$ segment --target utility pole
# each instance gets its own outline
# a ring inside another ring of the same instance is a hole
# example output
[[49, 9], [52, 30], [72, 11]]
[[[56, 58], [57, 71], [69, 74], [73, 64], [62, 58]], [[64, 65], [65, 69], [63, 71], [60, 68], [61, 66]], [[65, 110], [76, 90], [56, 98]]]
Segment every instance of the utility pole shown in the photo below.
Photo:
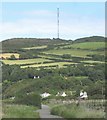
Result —
[[57, 8], [57, 37], [59, 40], [59, 8]]

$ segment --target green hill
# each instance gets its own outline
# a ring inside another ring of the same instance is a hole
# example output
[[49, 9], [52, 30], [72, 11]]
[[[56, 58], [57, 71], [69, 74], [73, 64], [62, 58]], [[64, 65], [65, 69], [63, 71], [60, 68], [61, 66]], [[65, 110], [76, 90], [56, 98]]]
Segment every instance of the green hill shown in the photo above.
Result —
[[[59, 91], [64, 90], [69, 91], [71, 90], [76, 91], [80, 90], [84, 88], [91, 93], [89, 89], [93, 84], [97, 84], [101, 84], [97, 81], [104, 80], [104, 72], [103, 67], [104, 69], [105, 51], [104, 53], [105, 48], [104, 37], [96, 36], [92, 37], [90, 37], [78, 39], [74, 41], [70, 41], [58, 39], [48, 39], [26, 38], [17, 38], [6, 40], [1, 42], [2, 44], [4, 55], [8, 54], [8, 58], [5, 57], [3, 60], [1, 60], [3, 64], [2, 68], [3, 72], [3, 92], [4, 96], [8, 96], [18, 95], [16, 94], [23, 91], [28, 92], [26, 91], [32, 92], [36, 91], [41, 92], [45, 91], [55, 93], [59, 90]], [[78, 77], [82, 78], [86, 77], [85, 78], [85, 80], [83, 79], [84, 86], [80, 86], [80, 80], [77, 80]], [[33, 78], [35, 75], [40, 76], [40, 80], [34, 80]], [[15, 53], [18, 53], [19, 57], [15, 59], [15, 56], [13, 56]], [[12, 54], [9, 57], [9, 53], [14, 53]], [[97, 94], [101, 94], [99, 90]], [[77, 93], [73, 96], [77, 96], [78, 92]], [[96, 86], [95, 91], [97, 88]], [[68, 79], [68, 81], [65, 80]]]
[[[75, 100], [79, 97], [80, 91], [83, 90], [88, 93], [88, 99], [104, 99], [105, 95], [105, 57], [106, 59], [105, 52], [105, 42], [104, 37], [96, 36], [91, 37], [81, 38], [74, 41], [70, 40], [52, 39], [48, 39], [26, 38], [15, 38], [3, 41], [0, 44], [2, 44], [3, 54], [0, 54], [2, 64], [0, 66], [2, 69], [2, 94], [3, 100], [4, 106], [3, 110], [5, 115], [12, 116], [13, 113], [16, 116], [23, 116], [22, 113], [30, 117], [30, 115], [32, 116], [38, 117], [38, 114], [28, 114], [34, 112], [34, 108], [31, 107], [31, 105], [35, 106], [37, 110], [41, 107], [41, 98], [40, 94], [47, 92], [51, 94], [51, 96], [45, 99], [42, 99], [43, 104], [52, 100], [62, 100], [60, 101], [66, 100], [70, 101]], [[61, 96], [56, 96], [57, 92], [61, 93], [65, 92], [67, 95], [65, 98]], [[23, 109], [25, 109], [28, 111], [23, 112]], [[87, 103], [86, 107], [89, 105]], [[93, 110], [93, 106], [91, 104], [92, 108]], [[68, 113], [71, 114], [71, 111]]]
[[[2, 52], [6, 52], [8, 51], [12, 52], [13, 49], [15, 53], [16, 50], [17, 52], [17, 49], [23, 48], [34, 47], [46, 45], [54, 45], [58, 44], [57, 45], [59, 44], [59, 46], [63, 46], [63, 43], [67, 43], [68, 44], [69, 42], [72, 43], [72, 40], [69, 40], [69, 41], [62, 39], [64, 40], [60, 39], [55, 39], [43, 38], [45, 39], [37, 38], [14, 38], [12, 39], [8, 39], [1, 42], [0, 43], [1, 45], [2, 43]], [[74, 43], [83, 42], [104, 42], [105, 40], [105, 38], [100, 36], [91, 36], [93, 37], [88, 37], [76, 39], [77, 40], [73, 41]]]
[[49, 45], [58, 44], [66, 42], [66, 41], [59, 39], [60, 40], [54, 39], [50, 39], [46, 38], [46, 39], [32, 38], [14, 38], [12, 39], [8, 39], [1, 42], [0, 44], [2, 44], [2, 52], [7, 52], [8, 51], [13, 52], [14, 50], [14, 52], [21, 48], [33, 47], [45, 45]]
[[90, 37], [86, 37], [77, 39], [73, 42], [104, 42], [105, 40], [105, 38], [101, 36], [92, 36]]

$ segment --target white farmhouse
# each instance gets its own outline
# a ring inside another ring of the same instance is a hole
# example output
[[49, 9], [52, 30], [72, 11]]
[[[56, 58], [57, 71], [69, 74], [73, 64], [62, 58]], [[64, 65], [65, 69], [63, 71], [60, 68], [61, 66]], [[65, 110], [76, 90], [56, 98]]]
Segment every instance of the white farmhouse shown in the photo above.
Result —
[[15, 100], [14, 99], [16, 98], [14, 96], [9, 99]]
[[65, 92], [63, 92], [61, 96], [64, 97], [66, 97], [67, 96]]
[[51, 96], [51, 94], [44, 92], [46, 93], [41, 94], [42, 99], [43, 98], [46, 98], [50, 96]]
[[84, 95], [83, 96], [84, 98], [88, 98], [87, 92], [84, 91]]
[[85, 92], [81, 91], [80, 93], [80, 97], [81, 99], [85, 99], [88, 98], [87, 92], [83, 91]]
[[83, 97], [84, 94], [82, 90], [80, 93], [80, 98], [84, 98]]

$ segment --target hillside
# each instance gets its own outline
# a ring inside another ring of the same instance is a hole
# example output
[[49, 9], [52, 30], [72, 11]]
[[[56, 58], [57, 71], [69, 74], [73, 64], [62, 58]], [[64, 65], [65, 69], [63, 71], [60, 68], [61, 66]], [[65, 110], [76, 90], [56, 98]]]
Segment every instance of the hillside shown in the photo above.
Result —
[[[0, 56], [1, 60], [2, 76], [2, 91], [3, 103], [7, 103], [3, 110], [10, 114], [9, 109], [13, 109], [15, 107], [12, 113], [13, 113], [19, 109], [26, 108], [26, 105], [29, 106], [29, 111], [33, 110], [29, 105], [35, 105], [38, 110], [41, 106], [41, 102], [43, 103], [48, 102], [52, 100], [60, 101], [67, 100], [69, 101], [77, 99], [81, 90], [88, 92], [88, 99], [104, 99], [105, 95], [105, 58], [106, 60], [105, 51], [105, 42], [103, 37], [93, 36], [95, 37], [90, 37], [78, 39], [74, 41], [70, 40], [69, 41], [65, 40], [57, 39], [48, 39], [26, 38], [17, 38], [6, 40], [1, 42], [3, 50], [3, 52]], [[45, 92], [49, 93], [51, 96], [41, 99], [41, 94], [45, 93]], [[61, 95], [64, 91], [67, 96], [65, 97], [60, 96], [56, 96], [59, 92]], [[16, 107], [18, 103], [22, 108]], [[27, 113], [28, 111], [26, 111], [26, 115]]]
[[51, 39], [46, 38], [48, 39], [41, 39], [37, 38], [39, 39], [35, 38], [12, 38], [14, 39], [10, 39], [2, 41], [0, 44], [2, 44], [2, 51], [4, 52], [11, 51], [12, 53], [12, 49], [14, 51], [16, 51], [21, 48], [29, 47], [40, 46], [45, 45], [49, 45], [58, 44], [66, 42], [66, 41], [63, 40]]
[[[43, 86], [45, 86], [46, 85], [46, 88], [49, 88], [50, 91], [52, 91], [52, 90], [50, 90], [53, 87], [54, 84], [57, 85], [53, 82], [52, 83], [48, 81], [47, 81], [48, 79], [53, 79], [54, 82], [56, 78], [58, 79], [59, 78], [60, 79], [59, 83], [60, 83], [61, 86], [58, 88], [56, 86], [55, 91], [63, 89], [63, 90], [67, 90], [67, 88], [66, 87], [64, 87], [65, 85], [68, 86], [69, 85], [68, 82], [67, 83], [62, 80], [68, 79], [71, 81], [70, 85], [72, 83], [72, 80], [69, 79], [74, 79], [74, 82], [78, 77], [80, 77], [80, 80], [85, 77], [86, 80], [86, 84], [88, 84], [87, 81], [89, 79], [92, 82], [95, 78], [97, 82], [97, 79], [99, 80], [99, 78], [97, 78], [99, 76], [100, 73], [101, 78], [100, 78], [102, 80], [104, 79], [104, 74], [102, 71], [104, 66], [105, 54], [104, 50], [105, 50], [104, 38], [103, 37], [97, 37], [97, 36], [78, 39], [72, 42], [72, 41], [67, 41], [67, 40], [56, 40], [56, 39], [51, 40], [51, 39], [36, 39], [36, 38], [15, 38], [15, 39], [6, 40], [2, 42], [3, 45], [3, 52], [6, 52], [2, 54], [2, 56], [3, 60], [1, 60], [3, 64], [3, 85], [4, 85], [3, 90], [5, 95], [6, 94], [7, 96], [14, 93], [13, 92], [12, 93], [10, 91], [13, 91], [11, 89], [14, 89], [15, 91], [16, 87], [14, 87], [16, 83], [17, 86], [18, 86], [18, 84], [22, 84], [23, 87], [24, 87], [24, 89], [31, 88], [31, 91], [35, 90], [38, 90], [38, 92], [43, 92]], [[41, 80], [35, 82], [35, 81], [32, 82], [31, 86], [30, 85], [29, 81], [31, 82], [32, 80], [29, 80], [29, 79], [32, 79], [35, 75], [39, 75], [41, 77]], [[42, 82], [43, 82], [43, 78], [46, 79], [46, 81], [48, 84], [51, 83], [52, 84], [51, 88], [48, 86], [44, 82], [43, 85], [42, 85]], [[94, 69], [98, 70], [98, 73], [96, 72], [96, 75], [95, 76], [93, 76], [93, 73], [89, 70], [92, 69], [93, 72]], [[23, 82], [20, 83], [18, 83], [20, 80], [24, 80], [25, 82], [28, 82], [27, 87], [23, 84]], [[32, 88], [31, 87], [33, 83], [34, 82], [35, 86], [37, 86], [37, 84], [39, 84], [38, 87], [40, 87], [40, 88]], [[96, 69], [96, 66], [101, 66], [102, 67], [102, 70], [99, 71], [98, 69]], [[76, 90], [76, 88], [74, 86], [78, 86], [78, 84], [76, 84], [73, 86], [73, 90]], [[22, 91], [23, 89], [20, 88], [21, 86], [17, 88], [19, 92], [21, 90]], [[60, 74], [62, 74], [63, 78], [60, 78]], [[53, 77], [49, 78], [51, 74]], [[40, 90], [41, 87], [40, 86], [42, 85], [42, 90]], [[11, 83], [15, 83], [15, 84], [10, 85]], [[78, 89], [82, 88], [79, 86]], [[84, 69], [88, 69], [85, 71]], [[70, 86], [68, 88], [70, 90]], [[76, 68], [78, 66], [78, 69]], [[41, 83], [39, 83], [41, 81]], [[81, 71], [82, 68], [82, 71]], [[73, 75], [73, 78], [72, 78]], [[9, 93], [8, 93], [9, 90]], [[88, 72], [89, 71], [89, 73]], [[9, 85], [9, 87], [8, 86]]]
[[74, 42], [104, 42], [105, 40], [105, 38], [101, 36], [93, 36], [89, 37], [81, 38], [75, 40]]
[[[2, 52], [8, 52], [8, 51], [12, 52], [12, 50], [17, 52], [17, 50], [21, 48], [32, 47], [46, 45], [54, 45], [58, 44], [56, 45], [60, 44], [58, 45], [61, 46], [61, 44], [65, 43], [68, 44], [69, 42], [72, 43], [72, 40], [67, 41], [69, 40], [56, 39], [52, 38], [54, 39], [45, 38], [47, 39], [43, 38], [45, 39], [35, 38], [14, 38], [12, 39], [8, 39], [1, 42], [0, 43], [1, 45], [2, 43]], [[100, 36], [94, 36], [90, 37], [80, 38], [73, 41], [73, 43], [84, 42], [104, 42], [105, 40], [105, 38]]]

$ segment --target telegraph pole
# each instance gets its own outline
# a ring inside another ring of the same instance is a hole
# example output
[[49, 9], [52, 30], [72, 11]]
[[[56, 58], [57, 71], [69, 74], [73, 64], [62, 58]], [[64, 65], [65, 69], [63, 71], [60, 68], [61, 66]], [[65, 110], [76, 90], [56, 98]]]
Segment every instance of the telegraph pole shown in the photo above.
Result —
[[59, 8], [57, 8], [57, 37], [59, 40]]

